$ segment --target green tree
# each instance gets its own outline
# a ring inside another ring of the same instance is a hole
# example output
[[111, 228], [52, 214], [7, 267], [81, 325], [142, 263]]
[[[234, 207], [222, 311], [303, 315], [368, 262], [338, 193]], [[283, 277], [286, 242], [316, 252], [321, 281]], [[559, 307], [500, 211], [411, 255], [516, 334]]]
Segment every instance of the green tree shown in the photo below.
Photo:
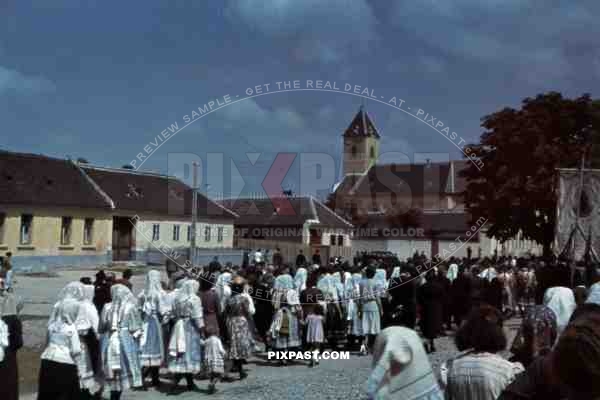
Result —
[[461, 173], [467, 180], [465, 202], [473, 220], [483, 217], [487, 218], [489, 225], [488, 234], [502, 241], [508, 240], [521, 231], [526, 238], [543, 245], [545, 255], [550, 253], [555, 228], [557, 168], [579, 168], [582, 154], [586, 153], [587, 167], [597, 167], [600, 163], [600, 146], [593, 146], [600, 141], [600, 103], [591, 99], [587, 94], [574, 99], [565, 98], [560, 93], [552, 92], [524, 99], [520, 109], [506, 108], [482, 118], [482, 126], [485, 130], [480, 139], [480, 143], [466, 147], [466, 153], [479, 161], [472, 163]]

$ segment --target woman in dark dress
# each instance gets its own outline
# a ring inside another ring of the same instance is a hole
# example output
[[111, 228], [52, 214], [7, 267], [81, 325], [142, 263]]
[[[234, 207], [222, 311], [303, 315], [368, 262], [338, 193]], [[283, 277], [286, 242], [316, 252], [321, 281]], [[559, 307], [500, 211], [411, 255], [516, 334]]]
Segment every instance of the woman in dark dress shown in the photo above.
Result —
[[216, 337], [220, 335], [220, 326], [218, 310], [219, 312], [219, 301], [218, 294], [214, 287], [214, 282], [210, 279], [200, 279], [200, 297], [202, 302], [203, 314], [205, 329], [211, 329], [211, 332], [215, 332]]
[[470, 310], [472, 305], [472, 280], [465, 272], [464, 268], [459, 268], [458, 276], [457, 277], [452, 284], [451, 292], [452, 302], [452, 313], [457, 327], [460, 327], [461, 324]]
[[4, 289], [4, 281], [0, 278], [0, 317], [7, 327], [8, 335], [8, 347], [4, 348], [4, 358], [0, 363], [0, 399], [5, 400], [18, 400], [19, 396], [19, 381], [17, 359], [17, 351], [23, 346], [22, 329], [21, 321], [18, 317], [18, 309], [16, 297]]
[[267, 347], [268, 343], [266, 339], [266, 334], [269, 329], [274, 313], [274, 309], [272, 303], [272, 292], [274, 281], [274, 276], [268, 271], [259, 277], [257, 282], [254, 287], [253, 296], [255, 300], [255, 307], [256, 311], [253, 317], [256, 329], [258, 334], [263, 340]]
[[426, 283], [419, 288], [417, 292], [417, 299], [421, 309], [421, 316], [419, 321], [419, 325], [422, 335], [429, 341], [425, 345], [425, 349], [430, 353], [436, 351], [434, 341], [438, 336], [442, 328], [444, 304], [444, 297], [445, 295], [442, 284], [437, 279], [433, 269], [426, 274]]

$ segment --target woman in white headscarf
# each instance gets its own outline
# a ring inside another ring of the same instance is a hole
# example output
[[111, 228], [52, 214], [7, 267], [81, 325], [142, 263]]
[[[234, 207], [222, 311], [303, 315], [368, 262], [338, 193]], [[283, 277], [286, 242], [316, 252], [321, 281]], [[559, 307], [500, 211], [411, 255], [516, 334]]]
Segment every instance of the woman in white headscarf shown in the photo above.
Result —
[[357, 344], [361, 344], [363, 341], [362, 316], [359, 309], [360, 307], [360, 284], [362, 280], [362, 274], [356, 272], [351, 275], [351, 277], [348, 282], [350, 285], [351, 292], [347, 292], [350, 297], [347, 297], [348, 305], [348, 319], [350, 322], [349, 334], [348, 335], [349, 347], [352, 348]]
[[373, 349], [373, 368], [367, 382], [367, 392], [369, 400], [444, 400], [444, 395], [438, 385], [437, 380], [420, 338], [416, 332], [404, 327], [390, 327], [382, 330], [375, 342]]
[[18, 400], [19, 396], [19, 380], [17, 360], [17, 351], [23, 346], [22, 325], [18, 315], [20, 308], [15, 295], [7, 290], [4, 285], [4, 280], [0, 278], [0, 321], [6, 326], [6, 330], [0, 333], [0, 341], [3, 348], [3, 357], [0, 361], [0, 399], [5, 400]]
[[572, 314], [576, 307], [575, 298], [572, 289], [565, 287], [553, 287], [546, 290], [543, 301], [544, 305], [551, 309], [557, 317], [557, 341], [568, 324]]
[[54, 318], [48, 326], [47, 346], [41, 356], [41, 364], [39, 376], [38, 400], [53, 400], [57, 399], [76, 400], [81, 398], [80, 384], [78, 374], [78, 360], [81, 355], [81, 346], [77, 329], [75, 323], [79, 314], [81, 302], [71, 298], [66, 298], [55, 305], [54, 312]]
[[141, 313], [143, 325], [143, 333], [140, 341], [141, 353], [140, 358], [144, 377], [150, 374], [152, 381], [152, 386], [160, 386], [159, 371], [165, 360], [163, 332], [163, 322], [168, 322], [169, 311], [167, 305], [166, 294], [162, 287], [160, 271], [152, 270], [147, 273], [144, 290], [138, 295], [139, 306]]
[[105, 305], [101, 317], [99, 331], [103, 334], [102, 347], [102, 353], [103, 371], [108, 385], [111, 391], [111, 400], [119, 400], [123, 390], [131, 388], [139, 388], [143, 387], [139, 350], [139, 341], [142, 334], [142, 321], [137, 305], [137, 299], [127, 287], [121, 284], [117, 284], [111, 287], [111, 302]]
[[84, 299], [80, 304], [80, 310], [75, 323], [79, 336], [81, 347], [81, 355], [78, 359], [78, 364], [80, 385], [82, 392], [82, 398], [89, 397], [99, 392], [102, 387], [99, 377], [100, 367], [99, 331], [99, 315], [93, 301], [95, 289], [93, 285], [83, 285]]
[[68, 299], [73, 299], [82, 302], [86, 299], [85, 293], [84, 286], [80, 281], [74, 281], [69, 283], [62, 289], [60, 291], [57, 297], [57, 300], [54, 306], [49, 319], [49, 324], [56, 320], [59, 316], [56, 314], [57, 308], [61, 301]]
[[306, 289], [306, 285], [308, 274], [306, 268], [303, 267], [299, 267], [296, 271], [294, 278], [294, 285], [296, 290], [298, 294], [300, 297], [300, 293]]
[[584, 303], [587, 304], [591, 304], [589, 303], [600, 305], [600, 282], [592, 285], [589, 289], [586, 299]]
[[202, 355], [201, 340], [203, 336], [204, 325], [202, 303], [197, 294], [199, 290], [199, 282], [192, 280], [186, 280], [179, 291], [173, 305], [172, 315], [176, 322], [172, 330], [168, 351], [168, 371], [174, 374], [174, 385], [172, 390], [175, 391], [180, 380], [185, 377], [187, 385], [187, 390], [192, 391], [198, 390], [193, 380], [193, 375], [201, 371], [202, 363]]
[[331, 346], [332, 349], [336, 349], [339, 344], [344, 344], [346, 340], [346, 323], [343, 311], [341, 305], [341, 297], [343, 290], [341, 283], [340, 272], [332, 273], [332, 266], [324, 267], [327, 273], [319, 280], [317, 287], [322, 291], [326, 301], [325, 314], [326, 319], [325, 326], [327, 341]]
[[375, 283], [376, 293], [379, 297], [385, 297], [386, 295], [386, 291], [388, 287], [387, 284], [386, 276], [387, 274], [385, 269], [381, 268], [377, 268], [376, 271], [374, 279]]

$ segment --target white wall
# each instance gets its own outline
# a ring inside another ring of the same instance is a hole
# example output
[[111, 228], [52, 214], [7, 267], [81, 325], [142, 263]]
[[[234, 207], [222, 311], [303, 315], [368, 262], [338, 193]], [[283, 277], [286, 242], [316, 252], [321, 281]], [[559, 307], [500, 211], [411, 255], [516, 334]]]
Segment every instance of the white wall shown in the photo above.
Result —
[[426, 256], [429, 257], [431, 256], [431, 240], [398, 240], [387, 240], [387, 251], [389, 251], [396, 254], [401, 261], [406, 260], [406, 258], [413, 256], [416, 250], [420, 254], [424, 251]]
[[354, 239], [352, 242], [352, 253], [356, 255], [356, 252], [361, 252], [366, 251], [364, 252], [379, 251], [387, 251], [387, 245], [386, 240], [381, 239], [381, 240], [377, 239], [369, 240], [360, 240]]
[[[160, 217], [150, 216], [146, 218], [141, 216], [137, 223], [135, 232], [136, 242], [136, 251], [143, 251], [151, 247], [160, 245], [167, 246], [174, 248], [185, 246], [189, 246], [190, 242], [188, 239], [188, 227], [191, 227], [191, 222], [186, 220], [168, 220]], [[224, 221], [220, 222], [198, 221], [197, 226], [196, 243], [197, 247], [204, 248], [233, 248], [234, 226], [232, 222]], [[153, 240], [153, 225], [159, 225], [159, 241]], [[179, 241], [174, 240], [173, 231], [173, 226], [180, 226]], [[205, 241], [205, 228], [210, 225], [210, 241]], [[223, 229], [222, 240], [219, 240], [218, 233], [219, 228]]]

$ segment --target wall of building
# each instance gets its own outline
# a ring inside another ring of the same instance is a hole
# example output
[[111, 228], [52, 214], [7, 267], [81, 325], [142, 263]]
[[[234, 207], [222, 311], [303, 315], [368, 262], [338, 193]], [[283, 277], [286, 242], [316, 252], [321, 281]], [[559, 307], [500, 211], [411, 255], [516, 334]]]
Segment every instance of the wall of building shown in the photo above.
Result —
[[[148, 250], [160, 248], [176, 248], [189, 246], [190, 242], [188, 239], [188, 226], [191, 230], [191, 223], [188, 219], [154, 215], [143, 214], [139, 214], [134, 232], [135, 238], [135, 244], [136, 260], [144, 259], [145, 255]], [[234, 226], [232, 220], [197, 221], [196, 247], [200, 248], [213, 249], [224, 248], [232, 248], [234, 237]], [[159, 235], [158, 240], [153, 239], [153, 225], [159, 225]], [[173, 230], [175, 226], [179, 226], [179, 240], [175, 240]], [[206, 227], [210, 227], [210, 240], [205, 240], [205, 231]], [[218, 233], [219, 228], [222, 228], [222, 240], [219, 240]]]
[[[112, 244], [112, 217], [109, 211], [80, 209], [44, 208], [25, 206], [0, 206], [0, 214], [4, 214], [4, 225], [1, 229], [0, 236], [0, 252], [4, 253], [9, 251], [13, 253], [13, 265], [18, 269], [63, 266], [90, 266], [106, 263], [109, 259], [108, 255]], [[31, 236], [31, 244], [21, 243], [21, 217], [25, 214], [32, 215]], [[72, 217], [71, 238], [68, 244], [61, 244], [61, 229], [63, 217]], [[83, 236], [85, 218], [94, 218], [92, 240], [90, 244], [85, 244]]]
[[[338, 236], [343, 236], [343, 247], [352, 247], [352, 242], [350, 232], [346, 230], [338, 229], [330, 229], [324, 228], [326, 229], [320, 229], [321, 237], [321, 245], [326, 246], [338, 246]], [[335, 236], [335, 243], [331, 243], [331, 235]], [[310, 238], [310, 227], [308, 233]]]
[[251, 226], [239, 225], [235, 224], [235, 236], [241, 239], [259, 239], [263, 240], [288, 242], [301, 243], [305, 234], [304, 230], [302, 226]]

